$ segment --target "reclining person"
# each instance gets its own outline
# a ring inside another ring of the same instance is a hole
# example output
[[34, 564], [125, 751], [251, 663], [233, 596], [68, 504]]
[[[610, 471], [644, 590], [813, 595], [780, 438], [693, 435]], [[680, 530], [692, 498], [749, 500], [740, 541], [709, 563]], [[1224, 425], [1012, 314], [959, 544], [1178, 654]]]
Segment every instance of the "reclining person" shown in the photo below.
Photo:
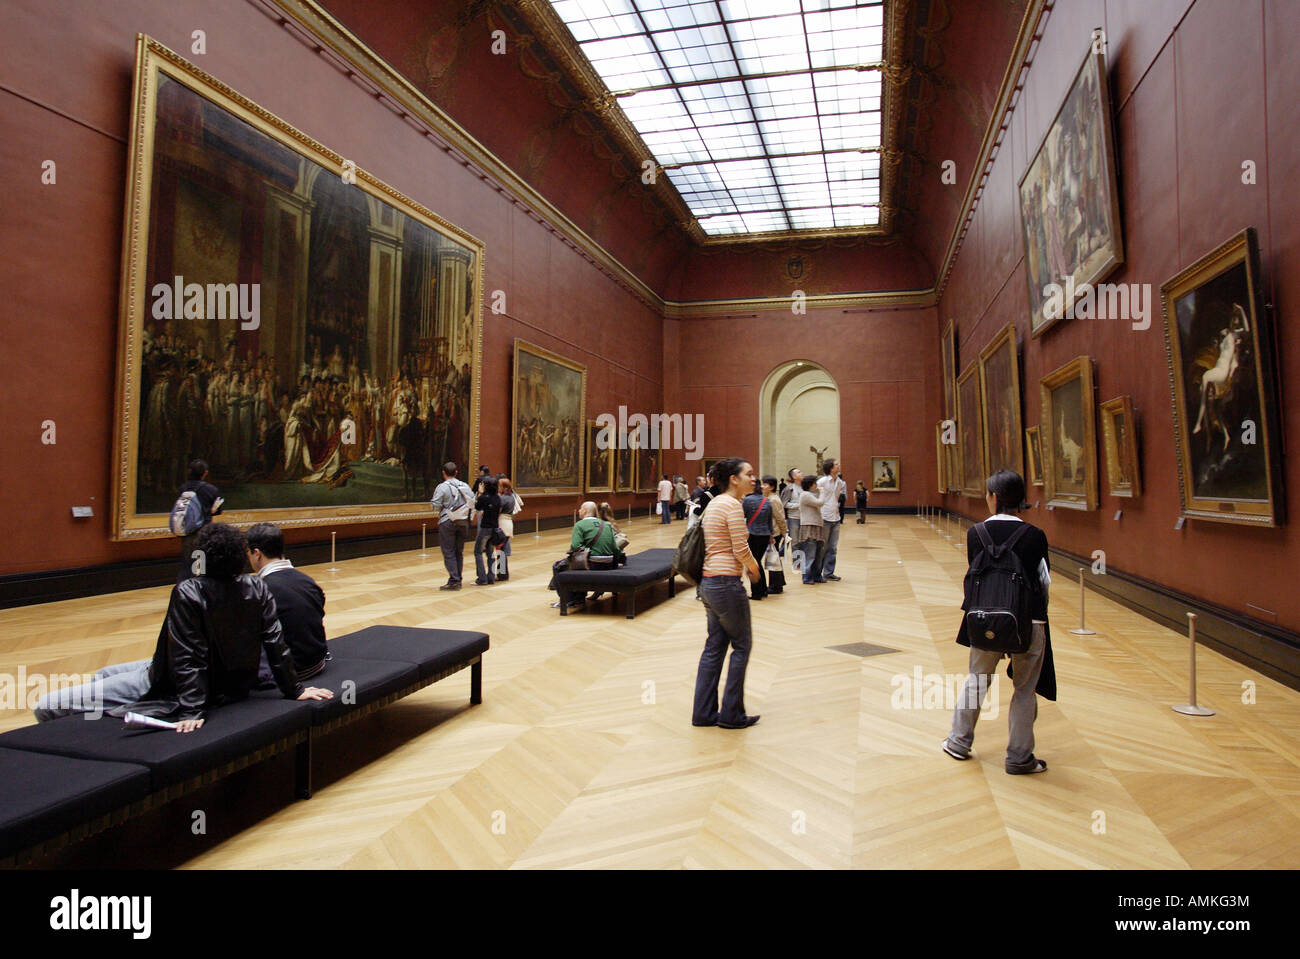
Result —
[[[579, 508], [579, 518], [572, 529], [570, 552], [584, 547], [588, 548], [593, 567], [613, 569], [626, 563], [626, 557], [617, 548], [615, 537], [616, 530], [612, 523], [599, 519], [597, 503], [586, 501]], [[568, 568], [568, 559], [556, 563], [554, 568], [557, 573]], [[585, 598], [570, 600], [569, 608], [584, 604]], [[557, 601], [551, 605], [557, 609], [561, 603]], [[550, 586], [559, 591], [553, 579]], [[601, 557], [610, 557], [602, 563]], [[600, 596], [598, 591], [592, 598]]]
[[34, 712], [39, 722], [81, 712], [112, 708], [115, 714], [131, 711], [178, 722], [177, 732], [187, 733], [200, 729], [210, 709], [245, 697], [257, 684], [259, 656], [264, 649], [275, 681], [285, 699], [318, 700], [333, 698], [331, 690], [301, 686], [285, 643], [273, 596], [262, 579], [242, 574], [248, 556], [245, 534], [228, 524], [209, 524], [200, 531], [195, 544], [205, 560], [203, 573], [174, 587], [152, 659], [101, 669], [90, 686], [66, 688], [41, 698]]
[[[284, 639], [290, 650], [298, 680], [305, 680], [317, 675], [323, 668], [329, 656], [323, 622], [325, 595], [314, 579], [293, 567], [291, 561], [284, 557], [284, 537], [280, 527], [270, 523], [257, 523], [247, 531], [248, 559], [253, 572], [264, 581], [274, 599]], [[260, 666], [260, 684], [268, 688], [274, 681], [264, 654]]]

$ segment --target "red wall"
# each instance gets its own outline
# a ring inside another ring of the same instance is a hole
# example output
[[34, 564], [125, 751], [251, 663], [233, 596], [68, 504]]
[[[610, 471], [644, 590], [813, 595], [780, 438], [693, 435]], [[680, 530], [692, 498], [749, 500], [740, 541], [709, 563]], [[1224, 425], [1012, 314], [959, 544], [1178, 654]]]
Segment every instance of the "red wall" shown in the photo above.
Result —
[[[668, 364], [673, 364], [672, 348], [677, 350], [680, 404], [669, 400], [671, 409], [704, 414], [704, 453], [711, 456], [744, 456], [759, 464], [759, 394], [770, 372], [788, 360], [802, 359], [822, 365], [837, 383], [840, 403], [840, 438], [832, 445], [846, 465], [844, 477], [851, 488], [859, 477], [870, 487], [870, 458], [874, 455], [899, 455], [901, 479], [899, 494], [874, 493], [871, 506], [913, 505], [935, 489], [934, 428], [939, 416], [937, 352], [929, 345], [936, 315], [935, 308], [878, 309], [866, 312], [811, 308], [806, 316], [793, 316], [789, 309], [758, 312], [754, 319], [702, 319], [670, 320]], [[682, 459], [668, 460], [668, 468], [688, 476], [697, 475], [697, 466]], [[796, 464], [807, 471], [809, 463], [761, 464], [777, 474]]]
[[[0, 546], [0, 574], [66, 568], [173, 555], [174, 541], [110, 543], [109, 497], [119, 278], [130, 90], [136, 32], [148, 33], [243, 94], [487, 243], [485, 290], [507, 293], [507, 316], [485, 315], [481, 460], [500, 470], [508, 464], [511, 343], [517, 335], [587, 364], [589, 408], [615, 408], [621, 402], [652, 412], [662, 405], [662, 319], [477, 175], [442, 152], [250, 3], [215, 4], [198, 0], [46, 3], [21, 0], [8, 3], [0, 20], [0, 151], [6, 180], [0, 250], [7, 267], [0, 329], [6, 348], [5, 374], [0, 380]], [[419, 522], [340, 527], [341, 538], [419, 528]], [[533, 498], [527, 506], [566, 515], [576, 497]], [[41, 423], [50, 418], [57, 423], [57, 444], [41, 445]], [[206, 30], [207, 54], [191, 56], [191, 31]], [[41, 162], [57, 161], [57, 184], [41, 186]], [[73, 521], [69, 506], [94, 505], [94, 519]], [[320, 531], [299, 531], [289, 539], [320, 538]]]
[[[1159, 287], [1163, 282], [1248, 225], [1259, 231], [1266, 300], [1276, 304], [1282, 395], [1300, 374], [1300, 348], [1286, 330], [1300, 299], [1300, 224], [1291, 190], [1300, 169], [1300, 147], [1294, 132], [1300, 119], [1300, 62], [1289, 48], [1300, 31], [1300, 4], [1289, 0], [1074, 0], [1051, 11], [1041, 44], [964, 246], [940, 302], [935, 332], [950, 318], [957, 320], [959, 367], [964, 367], [1004, 324], [1014, 322], [1022, 344], [1026, 426], [1039, 422], [1039, 378], [1081, 353], [1094, 357], [1098, 402], [1131, 393], [1137, 411], [1143, 490], [1138, 500], [1114, 499], [1101, 487], [1101, 507], [1097, 512], [1035, 511], [1032, 519], [1044, 527], [1053, 545], [1083, 556], [1104, 549], [1109, 567], [1145, 578], [1270, 623], [1274, 617], [1251, 610], [1248, 603], [1276, 613], [1277, 624], [1300, 630], [1300, 594], [1292, 587], [1297, 570], [1295, 527], [1272, 530], [1190, 520], [1176, 532], [1179, 498]], [[1017, 184], [1066, 91], [1096, 25], [1107, 30], [1126, 261], [1107, 281], [1150, 284], [1155, 302], [1150, 329], [1137, 332], [1123, 321], [1063, 320], [1037, 340], [1030, 340]], [[973, 516], [982, 514], [981, 503], [950, 497], [946, 504]], [[1257, 185], [1241, 184], [1242, 161], [1257, 164]], [[1300, 490], [1300, 467], [1286, 464], [1285, 486]], [[1295, 420], [1281, 428], [1283, 448], [1295, 443]]]

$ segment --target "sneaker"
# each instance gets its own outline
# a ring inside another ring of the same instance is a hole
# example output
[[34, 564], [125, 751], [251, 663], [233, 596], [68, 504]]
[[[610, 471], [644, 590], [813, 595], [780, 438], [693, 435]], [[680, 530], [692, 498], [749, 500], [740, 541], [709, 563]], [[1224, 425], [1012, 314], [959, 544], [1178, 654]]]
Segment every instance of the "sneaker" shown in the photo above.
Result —
[[831, 581], [841, 581], [841, 577], [833, 574], [826, 574], [826, 580]]
[[1006, 773], [1014, 775], [1022, 775], [1042, 773], [1046, 771], [1047, 765], [1045, 761], [1031, 757], [1029, 762], [1021, 766], [1005, 765], [1005, 769]]
[[453, 591], [461, 589], [461, 583], [450, 583], [450, 582], [438, 588], [443, 591]]
[[948, 755], [954, 759], [961, 761], [969, 760], [971, 756], [969, 752], [962, 753], [945, 738], [941, 744], [943, 751]]

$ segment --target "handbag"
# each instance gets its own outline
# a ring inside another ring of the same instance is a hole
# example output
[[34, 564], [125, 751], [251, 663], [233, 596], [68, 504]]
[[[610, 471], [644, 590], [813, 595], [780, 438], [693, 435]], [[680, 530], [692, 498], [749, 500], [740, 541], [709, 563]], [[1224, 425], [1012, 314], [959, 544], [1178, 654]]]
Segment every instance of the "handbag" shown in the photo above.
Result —
[[508, 538], [503, 530], [499, 527], [492, 530], [490, 535], [489, 542], [492, 547], [498, 547], [503, 546]]
[[763, 568], [768, 571], [778, 571], [783, 570], [783, 564], [780, 554], [773, 543], [769, 542], [763, 558]]
[[629, 538], [621, 531], [615, 530], [615, 544], [617, 552], [626, 552], [629, 542]]
[[[590, 544], [570, 551], [569, 556], [569, 569], [585, 571], [591, 570], [593, 561], [598, 567], [612, 566], [614, 557], [591, 556]], [[591, 543], [598, 541], [603, 532], [606, 522], [602, 520], [595, 535], [592, 539]]]

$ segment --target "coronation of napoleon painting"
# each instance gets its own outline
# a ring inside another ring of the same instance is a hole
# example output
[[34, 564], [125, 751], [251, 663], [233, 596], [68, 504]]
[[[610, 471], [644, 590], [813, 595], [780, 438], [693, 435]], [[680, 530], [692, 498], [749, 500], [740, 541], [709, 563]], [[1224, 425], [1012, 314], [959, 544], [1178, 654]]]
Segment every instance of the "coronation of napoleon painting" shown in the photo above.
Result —
[[118, 455], [134, 468], [134, 495], [119, 513], [119, 531], [147, 535], [170, 508], [191, 459], [204, 459], [234, 521], [262, 518], [302, 522], [403, 515], [393, 504], [428, 503], [442, 463], [471, 461], [482, 247], [357, 170], [350, 179], [332, 155], [143, 37], [136, 103], [154, 122], [132, 163], [144, 168], [135, 197], [129, 197], [128, 224], [148, 244], [140, 275], [123, 274], [136, 302], [124, 309], [120, 395], [131, 398], [122, 417], [127, 433]]

